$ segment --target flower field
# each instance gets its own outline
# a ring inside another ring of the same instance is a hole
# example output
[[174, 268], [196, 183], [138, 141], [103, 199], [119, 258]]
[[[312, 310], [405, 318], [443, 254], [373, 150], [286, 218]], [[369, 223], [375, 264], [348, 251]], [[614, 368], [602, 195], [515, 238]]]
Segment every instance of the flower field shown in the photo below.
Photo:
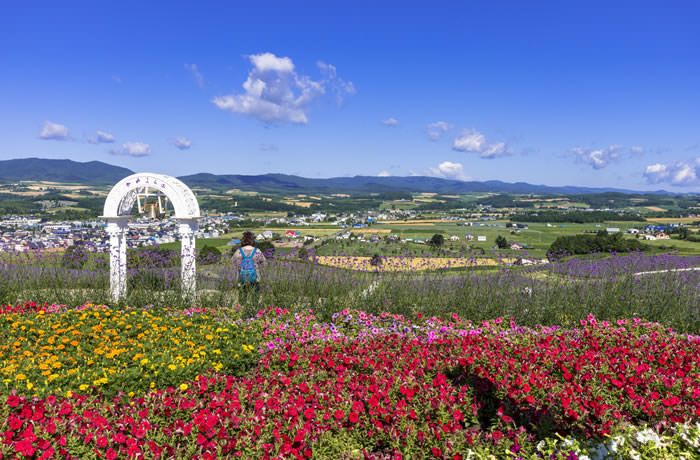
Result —
[[253, 352], [257, 347], [240, 327], [219, 323], [204, 312], [195, 315], [173, 314], [166, 310], [144, 309], [117, 311], [106, 306], [88, 304], [72, 309], [56, 305], [37, 307], [35, 302], [8, 309], [0, 317], [0, 335], [4, 339], [0, 349], [0, 391], [7, 394], [11, 391], [29, 396], [61, 395], [67, 392], [80, 392], [86, 395], [88, 390], [111, 397], [119, 390], [132, 395], [179, 380], [191, 379], [208, 369], [231, 373], [253, 361]]
[[382, 257], [380, 265], [372, 265], [372, 257], [338, 256], [318, 256], [316, 259], [319, 264], [339, 268], [362, 271], [411, 271], [434, 270], [482, 266], [497, 266], [507, 260], [499, 261], [490, 258], [462, 257]]
[[[356, 268], [346, 258], [342, 268], [325, 265], [312, 252], [296, 251], [269, 255], [258, 294], [238, 298], [235, 268], [224, 259], [201, 264], [197, 282], [200, 290], [196, 304], [182, 297], [177, 256], [161, 249], [130, 254], [128, 297], [118, 305], [109, 304], [108, 272], [103, 255], [84, 252], [68, 260], [49, 253], [0, 254], [0, 385], [0, 458], [323, 458], [342, 459], [433, 458], [442, 459], [493, 458], [700, 458], [700, 270], [700, 258], [672, 254], [566, 258], [544, 266], [485, 269], [468, 265], [475, 257], [446, 257], [445, 267], [433, 265], [438, 258], [382, 258], [382, 270]], [[411, 270], [391, 270], [392, 263]]]
[[4, 347], [0, 356], [3, 385], [0, 398], [0, 455], [4, 458], [386, 458], [698, 458], [700, 450], [700, 337], [677, 333], [659, 324], [636, 318], [605, 321], [589, 316], [569, 326], [522, 326], [507, 318], [473, 322], [454, 314], [441, 318], [342, 309], [324, 323], [308, 310], [262, 309], [251, 319], [235, 319], [237, 309], [116, 308], [87, 304], [74, 308], [26, 303], [4, 307], [0, 316]]

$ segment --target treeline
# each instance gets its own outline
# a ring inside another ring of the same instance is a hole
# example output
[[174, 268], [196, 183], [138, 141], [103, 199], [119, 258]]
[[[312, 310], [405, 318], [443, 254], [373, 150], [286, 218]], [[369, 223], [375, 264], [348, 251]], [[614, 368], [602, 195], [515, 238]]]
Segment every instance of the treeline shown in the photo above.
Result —
[[512, 215], [510, 219], [513, 222], [551, 223], [596, 223], [608, 221], [624, 221], [645, 222], [644, 218], [638, 215], [622, 214], [609, 211], [574, 211], [570, 212], [550, 211], [541, 211], [537, 213], [527, 213]]
[[477, 203], [486, 206], [490, 206], [496, 208], [525, 208], [532, 207], [532, 202], [522, 201], [516, 201], [513, 196], [504, 194], [499, 195], [491, 196], [490, 197], [480, 198]]
[[204, 196], [198, 198], [200, 208], [208, 210], [216, 209], [217, 212], [234, 212], [238, 213], [242, 212], [259, 211], [273, 211], [292, 212], [299, 215], [311, 214], [310, 209], [276, 201], [265, 200], [261, 197], [256, 196], [252, 197], [244, 196], [235, 197], [231, 199], [213, 198]]
[[562, 236], [558, 237], [551, 245], [548, 252], [550, 254], [587, 254], [597, 252], [606, 252], [610, 251], [621, 252], [628, 252], [636, 250], [643, 251], [649, 249], [649, 245], [635, 239], [625, 239], [621, 233], [608, 234], [604, 230], [595, 235], [585, 234]]

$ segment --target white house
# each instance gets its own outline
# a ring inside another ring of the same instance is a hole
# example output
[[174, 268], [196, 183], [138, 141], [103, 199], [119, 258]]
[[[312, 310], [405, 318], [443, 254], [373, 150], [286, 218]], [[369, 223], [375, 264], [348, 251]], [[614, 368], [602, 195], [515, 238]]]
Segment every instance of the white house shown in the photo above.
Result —
[[487, 241], [486, 236], [480, 235], [481, 236], [477, 236], [477, 241], [482, 242], [483, 242]]

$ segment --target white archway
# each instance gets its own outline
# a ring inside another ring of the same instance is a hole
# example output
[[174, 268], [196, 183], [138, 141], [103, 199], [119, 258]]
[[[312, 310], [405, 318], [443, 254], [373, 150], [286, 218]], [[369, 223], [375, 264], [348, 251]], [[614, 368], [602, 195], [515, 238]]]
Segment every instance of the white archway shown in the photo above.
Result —
[[197, 220], [200, 216], [200, 210], [196, 197], [189, 187], [176, 178], [162, 174], [146, 173], [137, 173], [124, 178], [111, 189], [105, 201], [103, 216], [107, 221], [107, 233], [109, 237], [110, 267], [110, 290], [112, 299], [116, 302], [126, 294], [127, 278], [127, 261], [126, 256], [128, 223], [134, 203], [139, 195], [154, 189], [165, 195], [172, 204], [178, 221], [178, 228], [181, 240], [181, 277], [184, 294], [194, 294], [196, 285], [195, 234], [198, 228]]

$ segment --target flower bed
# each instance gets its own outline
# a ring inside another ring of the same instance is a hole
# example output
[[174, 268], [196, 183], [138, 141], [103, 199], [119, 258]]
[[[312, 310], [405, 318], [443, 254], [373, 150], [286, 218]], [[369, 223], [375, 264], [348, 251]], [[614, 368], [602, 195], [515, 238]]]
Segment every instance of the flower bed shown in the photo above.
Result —
[[[496, 260], [488, 258], [462, 257], [382, 257], [376, 265], [372, 265], [373, 257], [351, 256], [316, 256], [316, 262], [323, 265], [360, 271], [409, 271], [411, 272], [424, 270], [429, 271], [443, 269], [468, 267], [483, 266], [494, 266], [501, 265], [502, 260]], [[512, 258], [505, 261], [512, 262]]]
[[0, 316], [0, 334], [4, 339], [0, 347], [0, 391], [6, 393], [13, 389], [19, 394], [30, 396], [41, 396], [61, 394], [70, 391], [85, 394], [95, 392], [110, 396], [120, 391], [133, 394], [157, 387], [161, 388], [191, 379], [208, 369], [234, 374], [254, 362], [257, 345], [241, 327], [223, 323], [206, 313], [194, 315], [174, 314], [165, 310], [131, 309], [120, 311], [106, 306], [86, 304], [77, 308], [52, 305], [37, 306], [32, 302], [14, 307], [8, 305]]
[[[486, 454], [525, 458], [549, 457], [552, 453], [566, 458], [613, 452], [623, 457], [645, 454], [646, 458], [691, 458], [700, 454], [700, 434], [696, 423], [700, 418], [700, 338], [678, 334], [657, 324], [634, 319], [610, 323], [590, 317], [574, 328], [546, 327], [525, 328], [502, 318], [475, 324], [455, 316], [449, 321], [347, 310], [338, 313], [330, 323], [319, 323], [310, 312], [294, 312], [272, 307], [251, 320], [234, 322], [226, 327], [260, 332], [258, 363], [250, 372], [237, 376], [211, 370], [183, 382], [161, 386], [125, 401], [96, 392], [29, 398], [14, 390], [0, 398], [0, 454], [5, 456], [135, 458], [223, 458], [467, 458]], [[11, 312], [15, 331], [54, 316], [61, 319], [73, 309], [51, 313], [23, 313], [24, 323]], [[174, 325], [191, 322], [200, 332], [211, 316], [195, 310], [183, 315], [165, 315]], [[73, 314], [92, 315], [92, 327], [114, 320], [104, 310], [91, 307]], [[208, 340], [204, 331], [189, 336], [200, 345]], [[151, 318], [149, 310], [136, 310], [139, 318]]]

